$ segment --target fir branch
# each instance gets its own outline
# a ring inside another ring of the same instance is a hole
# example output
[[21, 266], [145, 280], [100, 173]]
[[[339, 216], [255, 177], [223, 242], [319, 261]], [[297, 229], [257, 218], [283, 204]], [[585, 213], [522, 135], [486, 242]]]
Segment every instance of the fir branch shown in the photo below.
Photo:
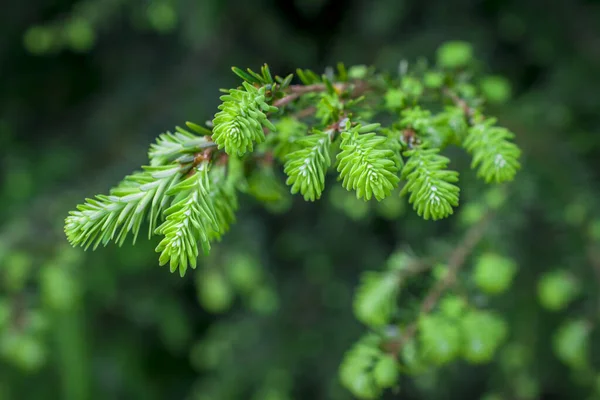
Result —
[[[297, 70], [302, 84], [290, 85], [293, 75], [274, 78], [265, 64], [258, 73], [233, 67], [234, 72], [243, 79], [242, 87], [227, 90], [209, 129], [190, 123], [186, 123], [193, 133], [179, 127], [173, 132], [162, 133], [149, 149], [150, 166], [143, 167], [143, 171], [127, 177], [109, 194], [89, 199], [67, 218], [65, 228], [68, 240], [74, 245], [97, 247], [114, 239], [121, 246], [130, 231], [136, 239], [143, 221], [149, 219], [149, 235], [158, 234], [164, 236], [158, 248], [161, 266], [169, 262], [172, 271], [179, 268], [182, 276], [189, 265], [195, 268], [199, 242], [205, 253], [210, 250], [210, 240], [218, 240], [234, 221], [237, 204], [236, 189], [246, 191], [267, 202], [270, 196], [256, 195], [265, 186], [256, 180], [274, 180], [273, 161], [282, 161], [291, 193], [301, 193], [308, 202], [319, 199], [323, 193], [326, 174], [335, 153], [336, 167], [344, 188], [356, 191], [356, 198], [383, 200], [397, 187], [401, 177], [407, 181], [401, 193], [410, 193], [409, 200], [416, 212], [425, 219], [440, 219], [452, 214], [459, 201], [458, 172], [447, 170], [449, 159], [439, 154], [441, 149], [451, 143], [460, 144], [473, 155], [472, 167], [488, 182], [502, 182], [512, 179], [519, 168], [520, 149], [511, 141], [513, 135], [505, 129], [494, 126], [495, 118], [484, 119], [480, 112], [447, 88], [442, 91], [455, 104], [434, 115], [419, 104], [423, 85], [416, 76], [403, 74], [399, 81], [363, 66], [347, 69], [338, 65], [338, 74], [328, 73], [320, 76], [312, 71]], [[367, 123], [382, 112], [393, 112], [398, 122], [376, 132], [380, 125]], [[386, 101], [411, 98], [411, 107], [390, 107], [383, 104], [383, 96]], [[257, 163], [268, 163], [270, 173], [248, 176]], [[300, 99], [301, 109], [285, 107]], [[350, 118], [365, 121], [365, 126], [350, 122]], [[362, 96], [372, 91], [375, 96]], [[402, 156], [409, 158], [405, 166]], [[154, 228], [167, 217], [159, 228]]]

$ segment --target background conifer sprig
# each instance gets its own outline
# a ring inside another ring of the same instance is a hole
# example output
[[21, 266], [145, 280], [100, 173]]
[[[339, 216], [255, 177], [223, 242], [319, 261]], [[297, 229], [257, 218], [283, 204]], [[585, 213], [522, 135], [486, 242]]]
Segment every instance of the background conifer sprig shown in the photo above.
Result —
[[[108, 196], [100, 195], [88, 200], [67, 218], [65, 228], [68, 239], [73, 245], [96, 246], [114, 241], [121, 246], [130, 232], [136, 239], [143, 222], [147, 219], [149, 235], [157, 234], [161, 239], [156, 249], [160, 265], [169, 264], [172, 272], [179, 270], [182, 277], [190, 266], [195, 269], [199, 252], [208, 253], [214, 240], [219, 240], [233, 222], [238, 204], [236, 191], [241, 190], [268, 204], [282, 196], [273, 169], [282, 167], [291, 194], [300, 193], [308, 202], [322, 198], [333, 159], [342, 187], [355, 193], [357, 199], [383, 201], [402, 185], [401, 194], [408, 193], [408, 200], [420, 217], [435, 220], [448, 217], [459, 204], [458, 172], [447, 169], [451, 159], [441, 154], [445, 147], [454, 144], [462, 145], [473, 156], [472, 167], [487, 183], [499, 183], [513, 179], [519, 167], [520, 150], [512, 141], [513, 135], [491, 118], [481, 119], [480, 101], [472, 91], [465, 100], [452, 93], [462, 93], [460, 88], [446, 87], [452, 80], [440, 75], [435, 79], [420, 67], [411, 72], [403, 71], [395, 78], [362, 66], [346, 67], [340, 64], [336, 71], [320, 75], [310, 70], [297, 69], [300, 83], [292, 85], [293, 74], [284, 77], [273, 76], [266, 65], [257, 72], [233, 67], [233, 72], [243, 80], [240, 87], [225, 90], [213, 120], [205, 127], [188, 122], [186, 127], [160, 135], [148, 152], [150, 166], [124, 179]], [[454, 107], [427, 108], [423, 99], [429, 100], [441, 91], [452, 99]], [[272, 160], [256, 168], [252, 165], [261, 160]], [[445, 73], [450, 76], [455, 72], [451, 69]]]

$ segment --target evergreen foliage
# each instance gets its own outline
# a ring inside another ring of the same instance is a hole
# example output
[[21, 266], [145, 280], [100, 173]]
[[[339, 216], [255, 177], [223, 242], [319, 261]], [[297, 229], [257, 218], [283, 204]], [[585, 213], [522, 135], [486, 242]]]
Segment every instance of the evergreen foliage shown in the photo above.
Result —
[[402, 191], [410, 193], [409, 201], [418, 214], [425, 219], [436, 219], [444, 218], [453, 213], [453, 207], [458, 206], [460, 188], [454, 184], [458, 181], [458, 172], [447, 170], [446, 167], [450, 160], [446, 157], [440, 155], [438, 149], [420, 148], [409, 150], [404, 153], [409, 159], [402, 173], [403, 177], [407, 182]]
[[369, 200], [373, 197], [379, 201], [389, 196], [396, 187], [400, 179], [397, 174], [398, 170], [399, 158], [392, 149], [384, 147], [388, 144], [387, 137], [377, 136], [375, 132], [368, 132], [374, 127], [370, 125], [362, 127], [358, 125], [353, 129], [341, 133], [340, 151], [337, 156], [338, 162], [338, 171], [342, 180], [342, 185], [348, 190], [355, 190], [357, 198]]
[[208, 178], [208, 163], [202, 162], [199, 166], [193, 169], [190, 176], [173, 187], [167, 194], [174, 196], [174, 200], [169, 208], [165, 210], [165, 222], [157, 228], [156, 232], [164, 237], [155, 250], [161, 253], [159, 260], [160, 266], [169, 263], [171, 272], [179, 268], [182, 277], [185, 273], [189, 262], [194, 269], [198, 256], [198, 242], [200, 244], [204, 253], [208, 254], [210, 247], [209, 237], [213, 231], [218, 233], [221, 228], [217, 223], [215, 207], [210, 198], [210, 184]]
[[261, 144], [265, 139], [263, 127], [276, 131], [275, 126], [267, 118], [264, 112], [274, 112], [278, 109], [265, 102], [265, 86], [258, 88], [243, 81], [243, 90], [235, 89], [228, 90], [228, 94], [220, 97], [223, 103], [219, 107], [220, 111], [215, 116], [212, 122], [214, 127], [212, 137], [213, 141], [217, 144], [219, 149], [225, 149], [226, 154], [243, 156], [246, 152], [252, 152], [255, 144]]
[[[72, 245], [105, 245], [112, 239], [121, 245], [131, 230], [136, 238], [148, 209], [149, 233], [164, 236], [156, 250], [160, 253], [159, 264], [169, 263], [171, 271], [178, 269], [183, 277], [188, 265], [195, 268], [200, 245], [204, 253], [209, 253], [210, 241], [220, 237], [234, 220], [236, 190], [254, 191], [254, 196], [265, 197], [265, 185], [259, 190], [243, 189], [244, 167], [259, 158], [280, 160], [292, 194], [300, 193], [308, 202], [318, 200], [325, 189], [327, 175], [334, 156], [339, 179], [346, 190], [355, 192], [358, 199], [382, 201], [391, 195], [403, 180], [401, 194], [409, 194], [408, 200], [420, 217], [436, 220], [448, 217], [459, 204], [458, 172], [447, 169], [451, 159], [439, 153], [449, 144], [460, 144], [473, 155], [472, 167], [488, 183], [500, 183], [513, 179], [519, 167], [520, 149], [510, 141], [514, 136], [508, 130], [494, 125], [496, 120], [491, 118], [481, 121], [480, 113], [454, 94], [451, 88], [432, 83], [431, 72], [426, 71], [425, 85], [416, 74], [404, 74], [382, 86], [383, 75], [356, 67], [348, 69], [340, 64], [336, 76], [319, 76], [310, 70], [297, 70], [302, 84], [291, 85], [293, 75], [273, 77], [265, 64], [259, 73], [234, 67], [233, 72], [243, 80], [241, 87], [225, 90], [218, 113], [207, 127], [186, 123], [196, 134], [181, 128], [160, 135], [149, 151], [150, 166], [144, 172], [127, 178], [108, 195], [89, 200], [68, 217], [65, 230]], [[452, 106], [446, 105], [437, 114], [416, 104], [429, 88], [443, 99], [450, 99]], [[386, 112], [393, 122], [383, 129], [380, 122], [361, 120], [377, 112]], [[220, 183], [210, 182], [211, 171], [217, 165], [228, 165], [234, 173], [222, 167]], [[276, 128], [277, 124], [283, 128], [280, 137]], [[381, 107], [380, 96], [385, 97], [385, 106]], [[403, 107], [408, 98], [414, 105]], [[256, 157], [247, 156], [256, 152]]]
[[494, 126], [495, 119], [489, 119], [484, 122], [478, 123], [469, 129], [469, 133], [464, 142], [465, 149], [473, 154], [472, 168], [477, 168], [477, 174], [481, 177], [488, 183], [493, 182], [500, 183], [512, 180], [520, 166], [519, 160], [520, 155], [520, 151], [516, 145], [511, 141], [515, 136], [505, 128]]
[[296, 140], [296, 145], [299, 149], [287, 155], [287, 161], [284, 167], [284, 171], [288, 177], [286, 183], [291, 186], [291, 193], [294, 194], [300, 192], [306, 201], [313, 201], [320, 198], [325, 185], [325, 177], [328, 169], [331, 164], [330, 149], [331, 140], [329, 134], [322, 132], [314, 132], [313, 134]]

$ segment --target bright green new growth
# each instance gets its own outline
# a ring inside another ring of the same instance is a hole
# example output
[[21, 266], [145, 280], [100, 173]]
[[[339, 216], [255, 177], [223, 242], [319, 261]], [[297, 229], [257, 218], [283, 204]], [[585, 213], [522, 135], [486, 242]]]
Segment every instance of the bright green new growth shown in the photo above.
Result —
[[458, 172], [446, 169], [449, 159], [439, 154], [439, 150], [423, 147], [407, 151], [403, 154], [410, 158], [402, 172], [402, 177], [408, 181], [402, 191], [410, 193], [409, 201], [413, 206], [417, 213], [425, 219], [431, 219], [435, 220], [444, 218], [453, 213], [453, 208], [458, 205], [460, 188], [454, 184], [458, 181]]
[[389, 324], [396, 312], [396, 301], [400, 291], [404, 277], [403, 273], [414, 261], [411, 257], [406, 254], [398, 252], [393, 254], [388, 261], [386, 267], [383, 271], [365, 271], [361, 277], [360, 283], [356, 291], [353, 306], [355, 315], [358, 320], [368, 326], [374, 328], [378, 328]]
[[464, 146], [467, 151], [473, 154], [472, 168], [478, 168], [477, 176], [481, 177], [488, 183], [494, 182], [500, 183], [512, 180], [520, 167], [519, 159], [520, 155], [520, 149], [511, 141], [514, 135], [505, 128], [494, 126], [495, 119], [489, 119], [482, 123], [479, 123], [470, 128], [469, 133], [464, 142]]
[[113, 240], [120, 245], [124, 243], [129, 233], [133, 233], [135, 243], [145, 216], [149, 208], [148, 218], [149, 222], [149, 235], [152, 235], [154, 228], [161, 213], [168, 203], [170, 195], [168, 190], [178, 183], [181, 177], [181, 168], [175, 164], [170, 166], [144, 167], [144, 171], [133, 174], [125, 178], [120, 185], [111, 190], [110, 195], [99, 195], [94, 199], [87, 199], [85, 204], [78, 206], [77, 211], [73, 211], [66, 220], [65, 229], [69, 242], [74, 245], [79, 245], [87, 248], [92, 245], [95, 250], [100, 244], [104, 245]]
[[396, 271], [384, 272], [367, 271], [362, 276], [361, 284], [356, 293], [354, 304], [354, 312], [357, 319], [368, 326], [377, 327], [383, 326], [390, 322], [392, 316], [395, 311], [396, 298], [400, 289], [400, 282], [401, 276]]
[[395, 159], [397, 156], [392, 149], [385, 147], [387, 139], [370, 131], [378, 126], [368, 125], [363, 127], [359, 125], [355, 128], [342, 132], [340, 146], [342, 151], [337, 155], [338, 165], [338, 171], [342, 180], [342, 185], [348, 190], [355, 190], [357, 198], [369, 200], [374, 196], [379, 202], [391, 194], [400, 180], [397, 174], [398, 170], [398, 163]]
[[[271, 207], [281, 196], [281, 184], [277, 179], [276, 168], [282, 168], [291, 194], [302, 194], [306, 201], [317, 201], [324, 193], [329, 173], [334, 172], [344, 188], [355, 193], [357, 199], [383, 201], [398, 189], [402, 196], [406, 194], [416, 213], [427, 220], [436, 220], [450, 216], [459, 203], [459, 174], [448, 167], [451, 160], [441, 153], [448, 145], [460, 146], [473, 155], [472, 166], [487, 183], [511, 181], [519, 167], [520, 149], [511, 141], [513, 134], [495, 125], [496, 119], [482, 116], [481, 100], [453, 66], [446, 69], [447, 57], [443, 57], [443, 63], [431, 70], [416, 69], [392, 76], [361, 66], [347, 69], [340, 64], [336, 72], [320, 76], [312, 71], [298, 69], [297, 74], [301, 83], [292, 85], [293, 75], [274, 77], [266, 65], [258, 72], [233, 68], [233, 72], [242, 79], [240, 87], [225, 90], [214, 119], [204, 127], [187, 121], [187, 129], [177, 127], [175, 131], [161, 134], [148, 151], [149, 166], [127, 177], [107, 195], [99, 195], [79, 206], [66, 218], [65, 231], [70, 244], [96, 248], [114, 241], [121, 246], [131, 232], [135, 241], [143, 224], [148, 222], [148, 236], [159, 235], [159, 262], [184, 275], [188, 267], [196, 268], [199, 252], [208, 253], [212, 242], [221, 238], [235, 220], [239, 192], [250, 194]], [[386, 319], [385, 312], [368, 316], [371, 303], [357, 308], [367, 324], [376, 325]], [[422, 98], [437, 98], [440, 107], [425, 108]]]
[[329, 134], [317, 131], [310, 135], [296, 140], [296, 144], [301, 148], [287, 155], [284, 171], [287, 176], [286, 184], [290, 185], [292, 194], [300, 192], [306, 201], [314, 201], [320, 198], [325, 185], [325, 177], [327, 170], [331, 164], [330, 149], [331, 140]]
[[247, 152], [252, 152], [255, 144], [262, 143], [265, 139], [263, 127], [275, 131], [275, 126], [267, 118], [264, 112], [276, 112], [277, 108], [270, 105], [265, 101], [266, 86], [259, 89], [243, 81], [243, 86], [245, 90], [231, 89], [228, 94], [220, 97], [223, 102], [219, 107], [221, 111], [216, 114], [213, 120], [213, 139], [220, 149], [224, 148], [226, 153], [232, 155], [243, 155]]
[[[160, 135], [155, 143], [151, 145], [148, 155], [151, 165], [155, 166], [168, 164], [182, 156], [197, 153], [203, 149], [214, 146], [213, 142], [208, 140], [208, 136], [198, 136], [177, 126], [175, 133], [167, 132]], [[209, 130], [188, 122], [189, 127], [200, 133], [207, 134], [211, 134]]]
[[209, 236], [220, 233], [220, 228], [218, 224], [214, 205], [209, 198], [210, 184], [208, 178], [208, 163], [204, 162], [191, 171], [191, 175], [170, 190], [167, 194], [175, 196], [175, 201], [165, 212], [165, 221], [156, 231], [164, 237], [156, 249], [157, 252], [161, 252], [159, 260], [160, 265], [169, 264], [172, 273], [178, 268], [182, 277], [185, 273], [189, 262], [194, 269], [198, 255], [198, 241], [201, 245], [204, 253], [208, 254], [210, 247]]

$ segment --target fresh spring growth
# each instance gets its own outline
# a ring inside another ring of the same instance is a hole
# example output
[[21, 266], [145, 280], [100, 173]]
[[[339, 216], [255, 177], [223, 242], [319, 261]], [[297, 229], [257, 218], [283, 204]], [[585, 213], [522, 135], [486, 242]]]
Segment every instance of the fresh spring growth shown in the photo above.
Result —
[[[336, 174], [343, 188], [354, 193], [359, 200], [380, 202], [398, 192], [407, 196], [417, 214], [426, 220], [438, 220], [452, 215], [460, 200], [459, 173], [451, 168], [452, 160], [443, 154], [446, 146], [457, 145], [472, 154], [472, 167], [486, 183], [499, 183], [512, 180], [520, 166], [520, 150], [512, 141], [513, 135], [492, 117], [484, 117], [474, 85], [466, 92], [466, 82], [453, 84], [452, 76], [472, 58], [471, 48], [461, 42], [446, 44], [438, 53], [438, 64], [430, 70], [404, 71], [402, 76], [382, 78], [387, 75], [372, 68], [346, 68], [340, 64], [337, 74], [320, 75], [308, 70], [298, 70], [299, 83], [292, 84], [294, 76], [273, 76], [266, 64], [258, 72], [233, 68], [233, 72], [242, 79], [240, 87], [225, 90], [213, 120], [205, 126], [188, 122], [186, 127], [161, 134], [148, 152], [149, 162], [141, 171], [128, 176], [108, 194], [88, 199], [66, 218], [65, 230], [69, 243], [87, 248], [115, 242], [120, 246], [131, 236], [134, 242], [145, 226], [149, 237], [159, 235], [159, 262], [184, 275], [188, 267], [195, 268], [200, 253], [208, 253], [213, 242], [221, 237], [235, 220], [238, 192], [244, 192], [265, 201], [259, 181], [267, 176], [276, 177], [275, 169], [283, 170], [290, 193], [302, 195], [308, 202], [322, 198], [330, 174]], [[420, 99], [432, 96], [439, 99], [441, 107], [426, 109]]]

